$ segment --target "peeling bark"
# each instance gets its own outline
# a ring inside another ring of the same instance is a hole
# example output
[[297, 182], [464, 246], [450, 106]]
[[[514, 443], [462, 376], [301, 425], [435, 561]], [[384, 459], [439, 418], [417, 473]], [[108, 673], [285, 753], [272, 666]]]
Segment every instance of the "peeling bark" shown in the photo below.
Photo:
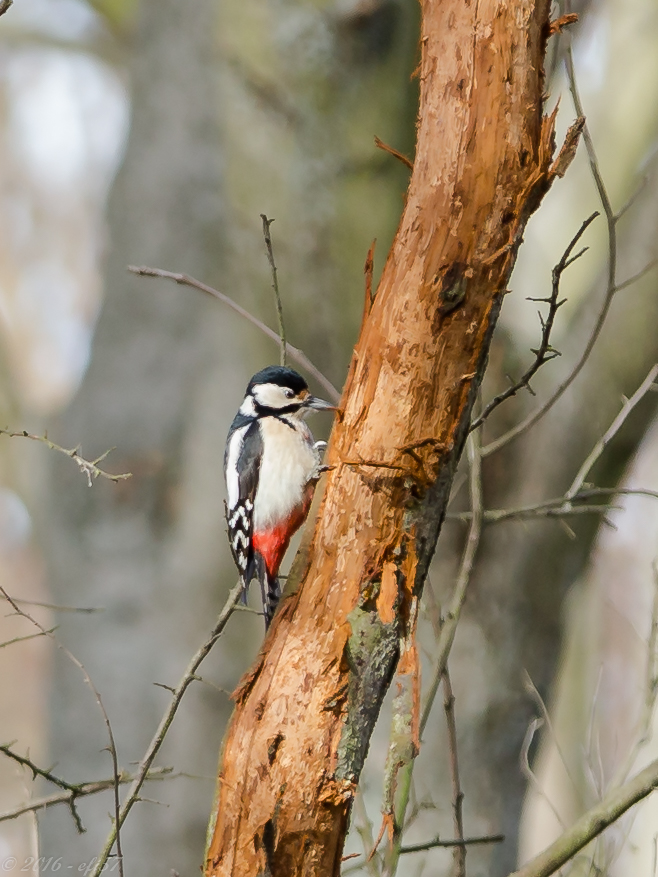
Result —
[[236, 694], [237, 707], [226, 739], [206, 863], [206, 875], [338, 875], [350, 808], [377, 715], [403, 646], [409, 651], [409, 630], [443, 518], [454, 471], [467, 433], [472, 405], [485, 367], [490, 340], [525, 224], [556, 176], [564, 173], [577, 143], [576, 130], [553, 165], [554, 117], [542, 117], [543, 59], [549, 28], [547, 0], [465, 3], [461, 0], [426, 0], [423, 4], [421, 86], [417, 150], [405, 210], [372, 305], [365, 315], [344, 391], [342, 419], [336, 423], [328, 452], [331, 469], [312, 538], [294, 568], [295, 592], [288, 595], [273, 623], [258, 660]]

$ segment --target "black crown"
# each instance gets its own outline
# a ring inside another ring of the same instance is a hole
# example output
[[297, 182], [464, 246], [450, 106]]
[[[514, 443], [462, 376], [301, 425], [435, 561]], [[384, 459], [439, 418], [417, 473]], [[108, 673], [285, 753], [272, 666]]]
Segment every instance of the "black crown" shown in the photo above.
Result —
[[251, 393], [253, 389], [256, 385], [270, 383], [289, 388], [298, 394], [305, 390], [308, 390], [308, 386], [304, 378], [298, 373], [292, 369], [281, 366], [268, 366], [255, 374], [251, 379], [247, 388], [247, 394]]

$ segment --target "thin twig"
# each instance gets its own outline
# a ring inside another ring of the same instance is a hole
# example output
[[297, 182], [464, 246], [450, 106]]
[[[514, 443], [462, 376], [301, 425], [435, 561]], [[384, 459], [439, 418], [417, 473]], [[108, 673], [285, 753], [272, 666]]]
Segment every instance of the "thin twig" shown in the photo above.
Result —
[[49, 603], [40, 601], [35, 601], [13, 597], [14, 602], [20, 605], [27, 605], [40, 607], [59, 612], [66, 612], [88, 614], [105, 611], [105, 607], [79, 607]]
[[53, 627], [44, 632], [40, 632], [33, 634], [24, 636], [16, 637], [10, 640], [0, 643], [0, 649], [17, 643], [39, 638], [55, 631], [58, 627]]
[[98, 877], [103, 871], [111, 853], [118, 831], [124, 823], [133, 806], [139, 798], [140, 791], [156, 756], [162, 745], [187, 688], [196, 678], [196, 671], [221, 635], [242, 592], [242, 585], [240, 581], [230, 592], [211, 633], [189, 662], [184, 674], [173, 692], [171, 701], [162, 718], [147, 750], [141, 761], [132, 785], [123, 803], [110, 833], [89, 877]]
[[[128, 270], [137, 275], [151, 277], [159, 277], [172, 280], [178, 284], [197, 289], [211, 295], [229, 307], [257, 328], [264, 334], [280, 345], [280, 336], [265, 324], [239, 305], [229, 297], [217, 290], [187, 275], [144, 266], [128, 266]], [[340, 399], [340, 393], [333, 385], [308, 358], [301, 350], [286, 342], [286, 348], [288, 356], [315, 378], [329, 395], [331, 401], [338, 403]]]
[[533, 700], [541, 713], [543, 721], [549, 733], [556, 751], [559, 756], [568, 778], [577, 796], [581, 799], [581, 792], [579, 787], [572, 775], [566, 758], [563, 752], [548, 709], [542, 697], [533, 682], [528, 672], [523, 670], [523, 682], [525, 690]]
[[550, 338], [557, 310], [565, 303], [566, 299], [559, 300], [560, 283], [563, 272], [586, 252], [587, 248], [581, 249], [575, 256], [571, 256], [572, 252], [587, 229], [599, 214], [597, 210], [583, 221], [578, 231], [565, 250], [559, 262], [554, 267], [552, 271], [552, 289], [550, 297], [546, 299], [531, 299], [545, 302], [549, 304], [548, 314], [545, 320], [540, 316], [540, 320], [542, 327], [542, 334], [539, 347], [535, 351], [535, 360], [519, 380], [506, 390], [495, 397], [486, 405], [480, 416], [476, 418], [470, 426], [470, 430], [477, 429], [497, 407], [509, 398], [516, 395], [519, 391], [530, 386], [530, 382], [541, 367], [546, 363], [560, 355], [551, 345]]
[[34, 780], [38, 775], [47, 780], [60, 788], [70, 791], [77, 791], [78, 786], [69, 783], [53, 774], [50, 770], [44, 769], [35, 764], [29, 757], [22, 756], [12, 750], [12, 744], [0, 744], [0, 751], [8, 757], [24, 767], [28, 768], [32, 774]]
[[481, 536], [483, 511], [482, 506], [482, 487], [480, 449], [476, 434], [471, 434], [467, 442], [467, 451], [470, 468], [471, 521], [468, 535], [457, 580], [447, 615], [443, 622], [437, 648], [437, 654], [433, 678], [429, 688], [420, 722], [420, 732], [421, 738], [427, 724], [436, 694], [447, 665], [447, 661], [454, 639]]
[[274, 258], [270, 227], [274, 220], [269, 218], [264, 214], [259, 214], [262, 220], [263, 230], [267, 253], [268, 261], [270, 265], [272, 276], [272, 286], [274, 293], [279, 329], [280, 345], [281, 349], [280, 356], [280, 366], [286, 366], [286, 337], [283, 316], [283, 309], [278, 285], [277, 268]]
[[[443, 621], [438, 642], [433, 676], [426, 698], [419, 725], [419, 734], [421, 738], [428, 721], [437, 692], [443, 676], [458, 624], [482, 531], [482, 483], [479, 432], [472, 432], [467, 439], [466, 446], [469, 463], [469, 479], [472, 516], [468, 534], [457, 579], [449, 607], [447, 616]], [[398, 782], [399, 794], [395, 817], [395, 824], [398, 830], [398, 837], [394, 839], [393, 848], [388, 851], [384, 874], [388, 877], [395, 874], [401, 847], [401, 839], [409, 797], [414, 765], [412, 760], [401, 769]]]
[[[588, 360], [599, 337], [618, 287], [616, 278], [617, 266], [617, 218], [614, 213], [599, 167], [598, 161], [589, 129], [585, 121], [582, 131], [591, 171], [607, 223], [608, 239], [608, 266], [606, 288], [602, 305], [587, 343], [580, 357], [570, 373], [558, 386], [549, 399], [516, 426], [492, 442], [482, 448], [481, 455], [486, 458], [535, 425], [553, 406], [572, 384]], [[565, 57], [569, 86], [577, 116], [581, 119], [585, 117], [576, 82], [571, 47], [568, 46]]]
[[455, 700], [450, 680], [447, 665], [443, 675], [444, 697], [444, 708], [447, 722], [452, 792], [453, 823], [456, 840], [461, 843], [456, 844], [453, 853], [453, 867], [452, 874], [456, 877], [465, 877], [466, 871], [466, 847], [463, 843], [464, 838], [462, 804], [464, 796], [460, 784], [458, 760], [457, 737], [454, 706]]
[[549, 877], [553, 874], [636, 803], [645, 798], [658, 787], [658, 758], [621, 787], [613, 790], [600, 802], [581, 817], [553, 843], [541, 853], [508, 877]]
[[359, 867], [365, 867], [371, 877], [380, 877], [381, 872], [379, 856], [376, 852], [373, 831], [373, 824], [368, 815], [364, 797], [362, 790], [359, 788], [356, 793], [354, 805], [355, 809], [355, 827], [361, 838], [362, 843], [366, 860]]
[[0, 435], [5, 435], [11, 438], [16, 437], [27, 438], [45, 444], [51, 449], [59, 452], [74, 460], [87, 479], [88, 486], [92, 487], [93, 479], [100, 477], [116, 482], [132, 477], [131, 473], [111, 474], [99, 468], [97, 464], [103, 461], [114, 448], [110, 448], [93, 461], [86, 460], [80, 454], [80, 446], [69, 449], [60, 446], [48, 439], [47, 434], [41, 436], [24, 431], [14, 432], [0, 428]]
[[616, 293], [634, 284], [640, 280], [657, 266], [658, 266], [658, 258], [654, 258], [635, 274], [623, 281], [617, 284], [616, 289]]
[[[57, 646], [82, 673], [85, 681], [95, 698], [102, 715], [108, 736], [108, 750], [111, 756], [114, 781], [114, 805], [115, 821], [118, 816], [119, 810], [119, 775], [118, 756], [114, 736], [109, 718], [102, 701], [101, 696], [84, 665], [49, 631], [15, 602], [0, 585], [0, 592], [10, 604], [18, 615], [28, 620], [44, 634], [50, 637]], [[120, 834], [117, 830], [116, 839], [117, 855], [120, 877], [123, 877], [123, 860]], [[78, 813], [75, 806], [75, 798], [73, 797], [70, 802], [71, 814], [79, 831], [84, 830]]]
[[13, 5], [13, 0], [0, 0], [0, 17], [7, 12], [9, 8]]
[[647, 646], [647, 660], [645, 684], [645, 696], [637, 734], [637, 738], [617, 772], [612, 780], [611, 787], [618, 787], [626, 780], [642, 749], [651, 737], [653, 717], [658, 696], [658, 561], [654, 561], [653, 566], [654, 588], [654, 595], [649, 636]]
[[519, 760], [522, 775], [528, 780], [528, 784], [534, 789], [538, 796], [544, 799], [563, 831], [566, 827], [558, 811], [542, 787], [541, 784], [532, 770], [529, 761], [529, 751], [537, 731], [544, 725], [544, 719], [534, 718], [530, 723], [526, 732], [521, 748]]
[[382, 141], [379, 137], [375, 135], [374, 140], [376, 147], [393, 156], [406, 166], [408, 169], [413, 170], [413, 162], [405, 155]]
[[[103, 780], [77, 784], [72, 784], [68, 790], [32, 800], [11, 810], [0, 813], [0, 822], [13, 820], [26, 813], [33, 813], [60, 804], [67, 804], [70, 808], [72, 803], [75, 799], [91, 795], [114, 788], [115, 782], [114, 777]], [[150, 771], [146, 781], [168, 778], [173, 778], [181, 774], [173, 774], [171, 768], [160, 768]], [[119, 776], [119, 784], [125, 784], [133, 781], [133, 776], [122, 772]]]
[[625, 400], [621, 410], [606, 432], [598, 441], [580, 468], [571, 485], [565, 494], [565, 500], [570, 501], [578, 494], [588, 474], [607, 446], [617, 433], [633, 409], [652, 388], [654, 381], [658, 375], [658, 365], [654, 365], [643, 382], [630, 399]]
[[[658, 491], [639, 488], [589, 488], [581, 491], [569, 501], [563, 496], [547, 500], [534, 504], [508, 509], [491, 509], [483, 512], [483, 522], [487, 524], [497, 523], [514, 519], [520, 520], [531, 518], [558, 518], [575, 515], [592, 513], [597, 514], [605, 513], [611, 509], [611, 505], [574, 505], [596, 497], [633, 495], [642, 496], [658, 499]], [[471, 520], [471, 512], [462, 512], [445, 515], [447, 520], [466, 522]]]
[[505, 836], [501, 834], [495, 835], [459, 839], [442, 840], [438, 837], [434, 840], [423, 843], [400, 847], [400, 854], [404, 854], [429, 850], [435, 848], [449, 848], [457, 846], [461, 846], [494, 844], [504, 842]]

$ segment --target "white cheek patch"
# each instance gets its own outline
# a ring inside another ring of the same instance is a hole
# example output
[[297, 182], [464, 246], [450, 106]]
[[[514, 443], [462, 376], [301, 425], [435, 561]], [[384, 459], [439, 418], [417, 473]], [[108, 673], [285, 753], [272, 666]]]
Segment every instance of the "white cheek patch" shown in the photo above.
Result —
[[256, 385], [253, 390], [253, 394], [258, 404], [264, 407], [277, 409], [284, 407], [290, 404], [292, 400], [286, 396], [283, 388], [276, 384], [266, 384]]

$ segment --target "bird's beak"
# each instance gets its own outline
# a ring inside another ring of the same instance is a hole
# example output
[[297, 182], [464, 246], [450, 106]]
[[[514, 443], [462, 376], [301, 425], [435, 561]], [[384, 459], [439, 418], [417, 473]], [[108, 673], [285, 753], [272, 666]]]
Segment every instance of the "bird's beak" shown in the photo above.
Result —
[[314, 410], [337, 410], [336, 406], [329, 403], [315, 396], [309, 395], [305, 401], [304, 406]]

